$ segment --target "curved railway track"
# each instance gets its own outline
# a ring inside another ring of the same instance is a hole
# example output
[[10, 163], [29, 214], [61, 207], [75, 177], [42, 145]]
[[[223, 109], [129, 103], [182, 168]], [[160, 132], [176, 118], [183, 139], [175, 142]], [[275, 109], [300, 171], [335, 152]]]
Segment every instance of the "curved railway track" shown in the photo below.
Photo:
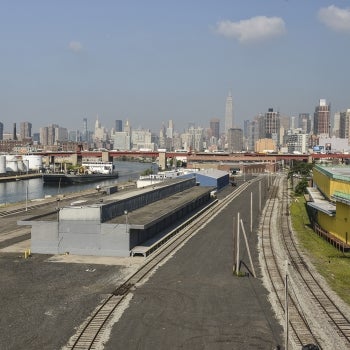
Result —
[[[305, 288], [302, 290], [308, 294], [308, 299], [312, 301], [314, 310], [323, 315], [327, 320], [327, 324], [331, 326], [344, 344], [344, 347], [350, 349], [350, 319], [346, 316], [342, 310], [330, 296], [311, 269], [308, 266], [298, 248], [293, 233], [290, 220], [281, 220], [281, 230], [283, 241], [291, 267], [291, 272], [295, 272]], [[284, 194], [281, 203], [282, 213], [288, 213], [288, 196]], [[287, 186], [286, 179], [283, 179], [285, 189]]]
[[223, 209], [234, 199], [247, 189], [251, 183], [262, 180], [262, 178], [257, 178], [242, 185], [229, 195], [223, 199], [210, 206], [194, 219], [187, 220], [182, 230], [178, 233], [169, 241], [168, 241], [161, 247], [147, 258], [143, 266], [131, 276], [108, 297], [93, 315], [82, 325], [80, 329], [69, 341], [64, 349], [95, 349], [100, 343], [109, 321], [115, 313], [118, 307], [130, 292], [136, 288], [137, 284], [149, 276], [155, 268], [183, 243], [195, 233], [202, 226], [209, 220], [215, 216], [219, 211]]
[[[291, 227], [289, 215], [289, 199], [287, 191], [287, 181], [285, 177], [277, 177], [273, 186], [263, 215], [261, 233], [262, 251], [265, 263], [265, 271], [269, 279], [280, 311], [281, 317], [285, 321], [285, 309], [286, 305], [285, 288], [285, 281], [288, 280], [291, 286], [288, 294], [289, 332], [289, 344], [298, 349], [307, 344], [315, 344], [321, 349], [328, 349], [330, 341], [324, 338], [328, 336], [332, 337], [331, 342], [338, 344], [339, 348], [350, 349], [350, 324], [349, 320], [324, 289], [314, 273], [308, 267], [297, 246]], [[318, 324], [319, 320], [314, 319], [322, 315], [323, 324]], [[288, 272], [286, 272], [286, 261], [288, 261]], [[333, 332], [326, 329], [333, 327]], [[338, 335], [339, 339], [333, 337]]]

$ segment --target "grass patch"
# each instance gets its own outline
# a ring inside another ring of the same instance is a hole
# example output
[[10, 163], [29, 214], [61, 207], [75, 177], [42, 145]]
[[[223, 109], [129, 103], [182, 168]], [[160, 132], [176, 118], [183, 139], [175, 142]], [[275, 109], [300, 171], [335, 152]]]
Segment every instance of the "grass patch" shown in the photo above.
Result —
[[325, 279], [330, 286], [346, 303], [350, 305], [350, 253], [343, 253], [339, 251], [316, 234], [311, 228], [310, 223], [306, 209], [306, 203], [303, 196], [295, 196], [290, 206], [290, 210], [293, 228], [304, 251], [308, 253], [313, 264], [317, 270]]

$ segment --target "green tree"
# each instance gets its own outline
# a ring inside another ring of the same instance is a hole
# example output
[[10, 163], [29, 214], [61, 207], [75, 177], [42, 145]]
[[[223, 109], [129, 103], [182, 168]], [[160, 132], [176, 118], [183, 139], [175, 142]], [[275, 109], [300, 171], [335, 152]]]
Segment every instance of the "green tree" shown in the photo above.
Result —
[[308, 186], [308, 181], [306, 177], [303, 177], [296, 186], [295, 189], [295, 194], [300, 195], [305, 194], [307, 192], [306, 189]]

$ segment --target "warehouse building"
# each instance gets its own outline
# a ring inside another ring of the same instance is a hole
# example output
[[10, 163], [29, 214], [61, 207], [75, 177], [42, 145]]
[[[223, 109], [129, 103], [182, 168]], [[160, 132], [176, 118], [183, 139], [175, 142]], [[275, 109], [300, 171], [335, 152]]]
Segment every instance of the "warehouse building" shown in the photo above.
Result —
[[339, 249], [346, 250], [350, 250], [350, 166], [333, 166], [315, 165], [313, 172], [313, 179], [314, 187], [308, 189], [309, 195], [311, 200], [308, 203], [309, 210], [314, 228], [317, 233], [327, 239]]
[[72, 202], [70, 206], [62, 207], [58, 211], [32, 221], [18, 221], [20, 225], [31, 225], [31, 249], [32, 253], [55, 254], [63, 254], [67, 253], [82, 255], [115, 256], [129, 256], [133, 248], [149, 240], [169, 228], [177, 224], [213, 201], [210, 195], [213, 188], [197, 186], [196, 178], [176, 179], [153, 186], [126, 192], [116, 193], [104, 197], [103, 201], [86, 203], [82, 205], [81, 201]]

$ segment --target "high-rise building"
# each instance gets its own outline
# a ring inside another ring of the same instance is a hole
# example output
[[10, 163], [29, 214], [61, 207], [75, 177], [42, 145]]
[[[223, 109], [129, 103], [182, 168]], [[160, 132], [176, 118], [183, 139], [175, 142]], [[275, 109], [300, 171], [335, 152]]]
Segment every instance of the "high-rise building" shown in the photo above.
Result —
[[81, 137], [83, 142], [87, 142], [89, 141], [88, 138], [88, 125], [87, 118], [83, 118], [83, 124], [82, 137]]
[[227, 135], [228, 151], [233, 152], [241, 152], [243, 149], [243, 130], [239, 128], [231, 128], [230, 130], [229, 128]]
[[304, 134], [305, 133], [310, 134], [311, 132], [311, 121], [310, 114], [308, 113], [300, 113], [299, 115], [298, 128], [300, 128]]
[[210, 125], [211, 135], [215, 137], [217, 141], [220, 137], [220, 120], [217, 118], [212, 118], [210, 121]]
[[3, 140], [3, 123], [0, 122], [0, 140]]
[[12, 139], [15, 140], [17, 140], [17, 136], [16, 123], [14, 123], [13, 126], [13, 135]]
[[168, 125], [168, 127], [166, 131], [166, 137], [172, 139], [173, 137], [174, 129], [174, 125], [173, 120], [169, 120]]
[[340, 113], [339, 133], [339, 137], [341, 138], [350, 139], [350, 109], [348, 109], [345, 111]]
[[225, 135], [227, 136], [228, 129], [230, 129], [234, 127], [233, 108], [233, 100], [231, 92], [230, 91], [226, 99], [225, 116]]
[[338, 138], [340, 137], [340, 114], [341, 114], [340, 112], [336, 112], [334, 115], [333, 124], [332, 132], [332, 136], [334, 136]]
[[319, 105], [315, 107], [314, 118], [314, 134], [317, 135], [329, 137], [330, 135], [330, 104], [327, 104], [325, 99], [320, 99], [319, 101]]
[[273, 108], [269, 108], [267, 113], [264, 114], [266, 115], [261, 115], [259, 118], [259, 139], [272, 139], [274, 140], [276, 145], [280, 145], [280, 117], [279, 112], [275, 112], [274, 113]]
[[27, 139], [31, 139], [32, 135], [32, 124], [29, 122], [21, 122], [20, 125], [20, 139], [23, 140]]
[[115, 120], [115, 132], [122, 132], [123, 130], [123, 124], [122, 120]]

